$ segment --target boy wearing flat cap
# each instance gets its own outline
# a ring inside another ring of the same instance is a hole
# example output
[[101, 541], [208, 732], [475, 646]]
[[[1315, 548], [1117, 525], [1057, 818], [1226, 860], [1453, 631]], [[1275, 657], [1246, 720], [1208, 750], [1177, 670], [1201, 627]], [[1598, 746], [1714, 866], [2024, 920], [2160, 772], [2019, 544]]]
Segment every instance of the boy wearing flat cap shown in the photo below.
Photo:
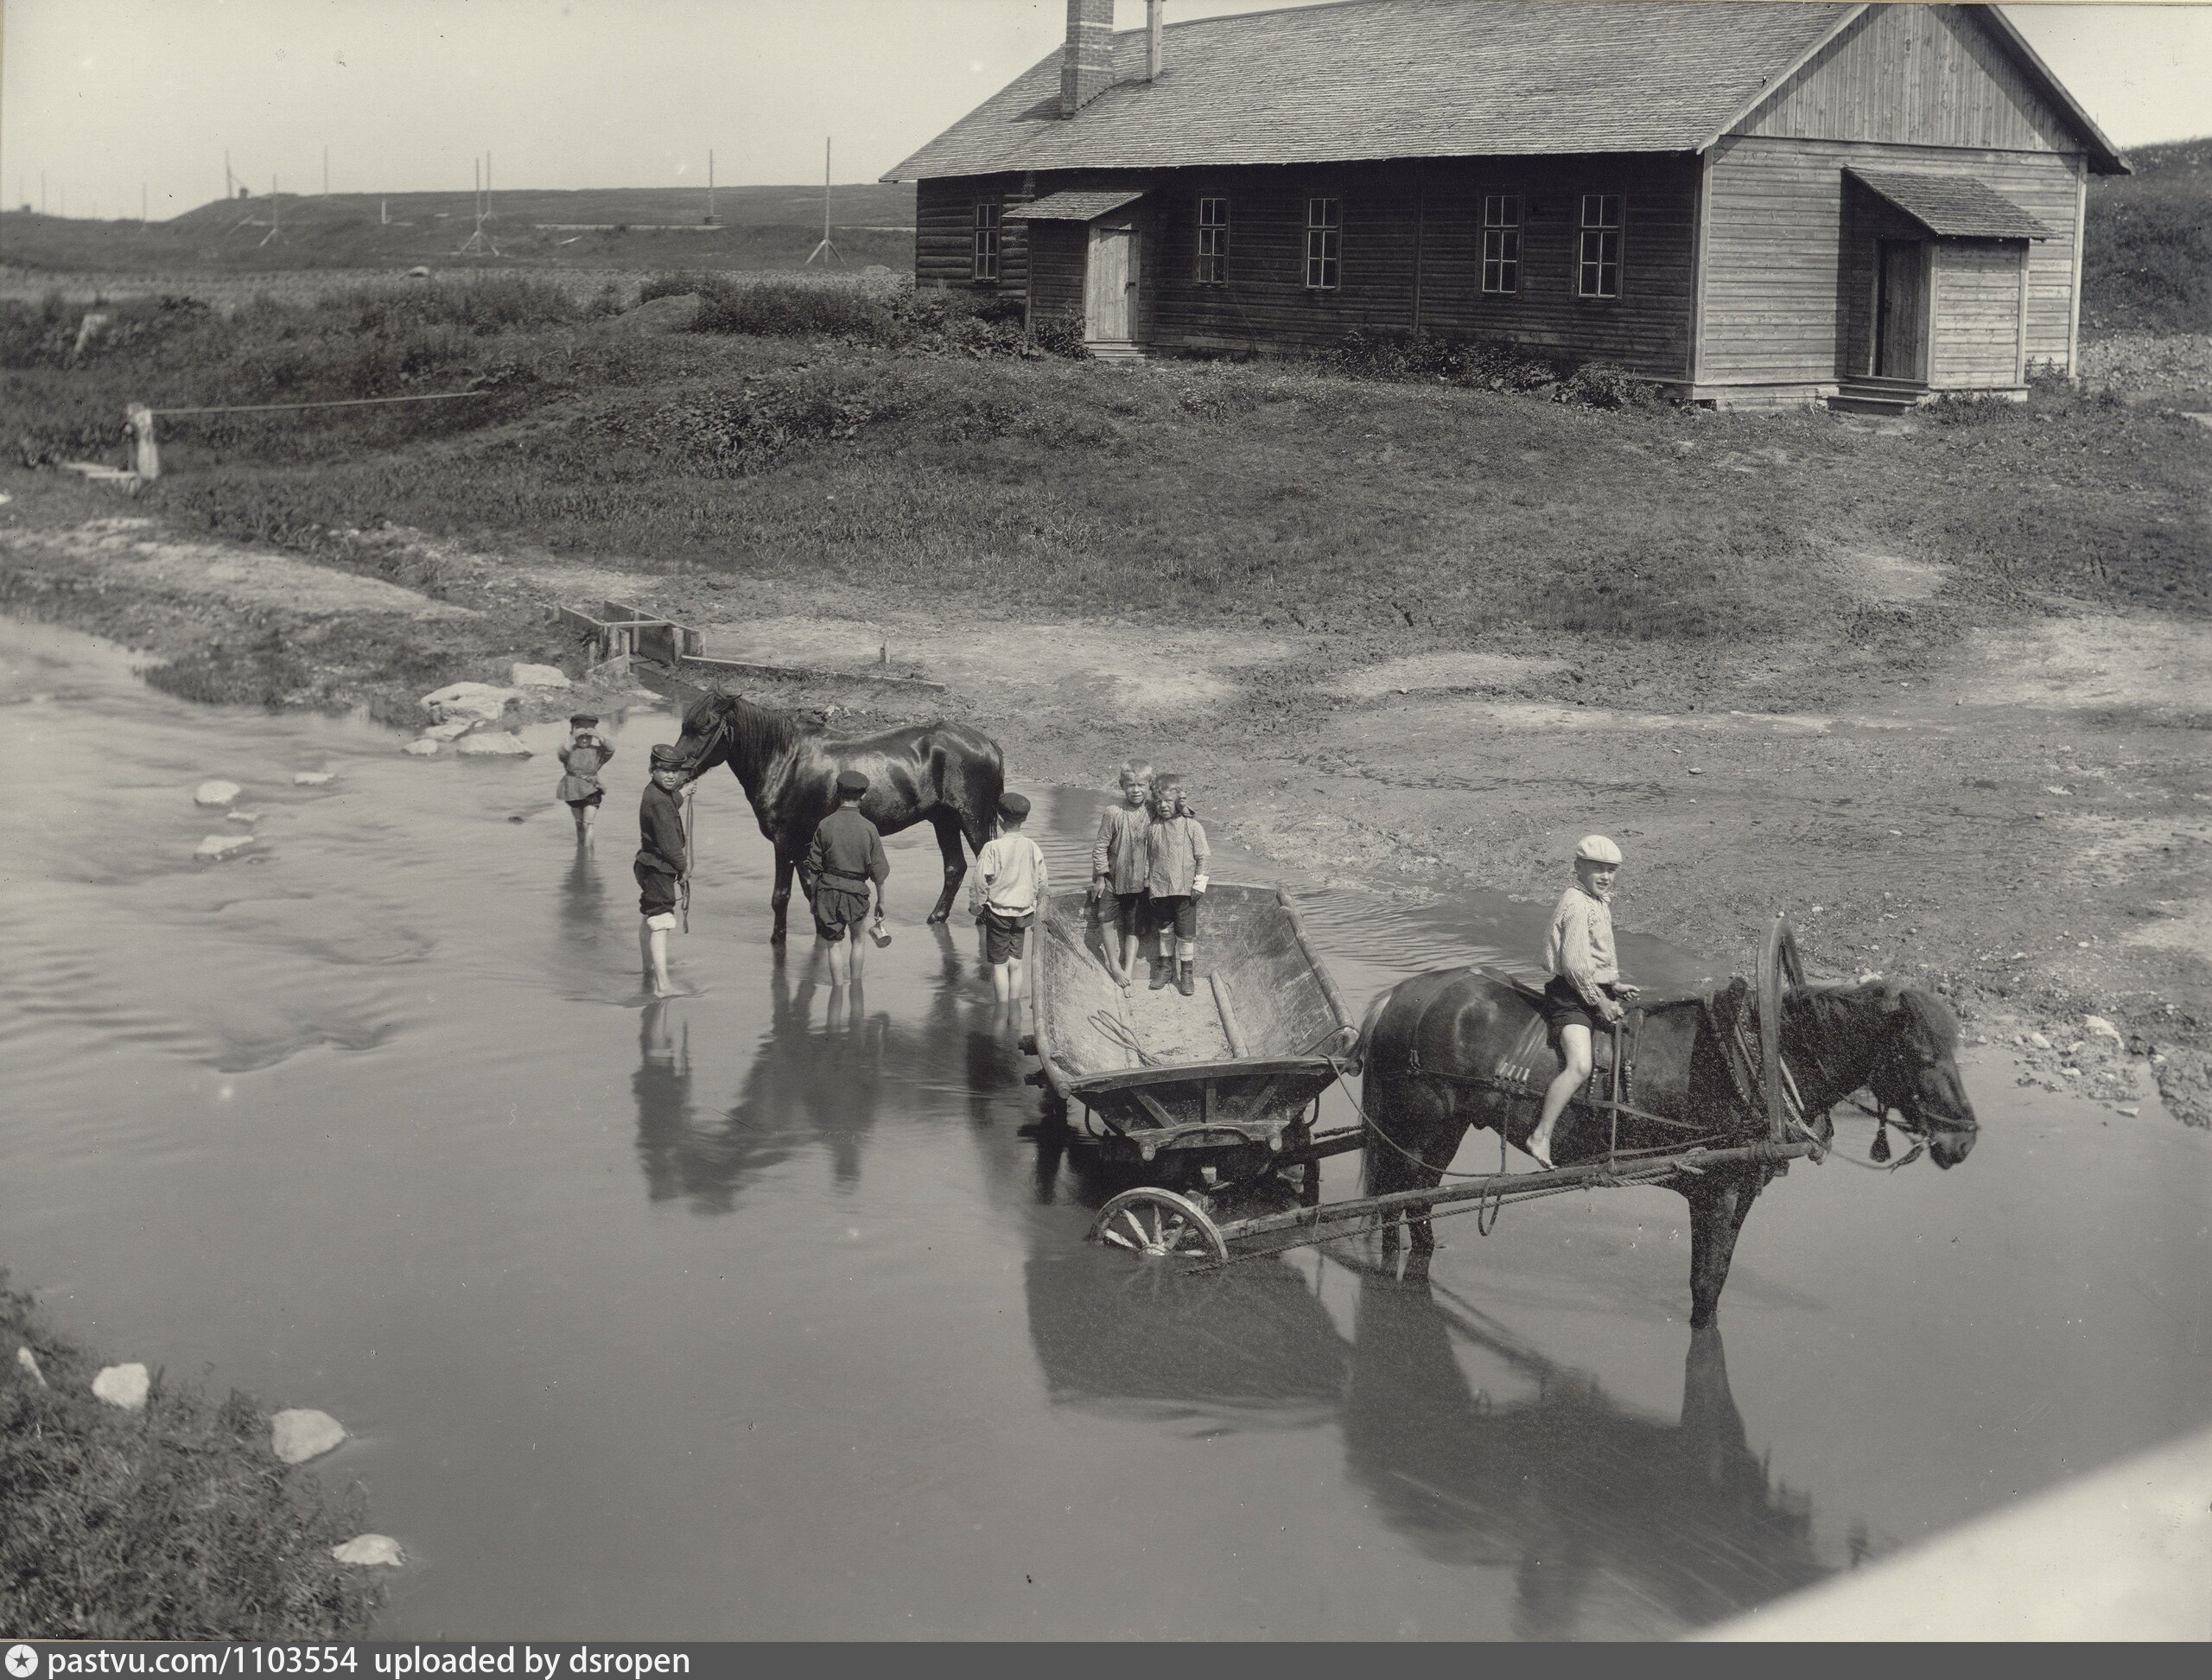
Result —
[[883, 888], [889, 870], [879, 831], [859, 808], [870, 784], [866, 774], [848, 768], [836, 778], [838, 807], [822, 821], [799, 867], [800, 881], [810, 901], [817, 934], [828, 945], [831, 985], [837, 988], [861, 978], [865, 951], [861, 932], [868, 919], [873, 895], [874, 919], [880, 923], [884, 916]]
[[1546, 1091], [1539, 1123], [1522, 1147], [1545, 1168], [1552, 1167], [1550, 1142], [1559, 1117], [1592, 1073], [1593, 1032], [1600, 1023], [1610, 1025], [1623, 1017], [1622, 1001], [1635, 997], [1639, 989], [1620, 983], [1610, 905], [1612, 886], [1624, 856], [1608, 837], [1592, 834], [1579, 842], [1574, 862], [1575, 883], [1559, 900], [1548, 931], [1542, 959], [1551, 976], [1544, 990], [1543, 1014], [1559, 1038], [1563, 1066]]
[[675, 993], [668, 971], [668, 934], [676, 926], [679, 890], [688, 875], [688, 847], [677, 793], [686, 781], [686, 761], [677, 748], [664, 742], [651, 748], [649, 783], [643, 794], [639, 812], [641, 843], [632, 869], [641, 891], [639, 945], [645, 978], [656, 996], [666, 997]]
[[986, 964], [989, 970], [995, 1000], [1000, 1006], [1017, 1009], [1023, 977], [1027, 932], [1049, 889], [1047, 865], [1041, 850], [1021, 830], [1032, 806], [1025, 796], [1011, 792], [1002, 794], [998, 807], [998, 834], [979, 853], [971, 881], [971, 904], [983, 929]]
[[614, 755], [613, 747], [597, 733], [598, 716], [580, 712], [570, 718], [572, 737], [557, 750], [564, 773], [556, 786], [556, 796], [571, 808], [579, 843], [588, 848], [592, 846], [596, 812], [605, 796], [598, 774]]

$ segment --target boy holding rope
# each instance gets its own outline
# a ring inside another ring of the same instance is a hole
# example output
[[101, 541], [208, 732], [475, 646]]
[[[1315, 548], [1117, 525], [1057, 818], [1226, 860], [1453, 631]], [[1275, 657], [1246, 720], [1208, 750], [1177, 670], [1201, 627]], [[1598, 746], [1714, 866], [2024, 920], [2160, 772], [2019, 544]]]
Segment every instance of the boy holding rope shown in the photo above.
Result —
[[651, 748], [650, 781], [642, 796], [639, 813], [641, 843], [633, 862], [633, 874], [641, 889], [639, 945], [645, 980], [658, 998], [676, 993], [668, 972], [668, 934], [676, 926], [679, 891], [688, 892], [688, 838], [677, 796], [686, 780], [686, 762], [677, 747], [664, 742]]

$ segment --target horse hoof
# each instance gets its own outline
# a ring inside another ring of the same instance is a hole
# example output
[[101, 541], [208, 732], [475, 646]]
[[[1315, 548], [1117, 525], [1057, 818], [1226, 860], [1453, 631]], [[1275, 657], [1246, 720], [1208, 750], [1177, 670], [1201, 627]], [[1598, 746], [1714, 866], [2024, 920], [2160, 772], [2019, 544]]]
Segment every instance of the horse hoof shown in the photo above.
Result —
[[772, 932], [769, 943], [772, 945], [782, 945], [786, 943], [786, 932], [781, 928]]
[[949, 912], [934, 912], [927, 919], [926, 925], [934, 926], [946, 923], [949, 920]]

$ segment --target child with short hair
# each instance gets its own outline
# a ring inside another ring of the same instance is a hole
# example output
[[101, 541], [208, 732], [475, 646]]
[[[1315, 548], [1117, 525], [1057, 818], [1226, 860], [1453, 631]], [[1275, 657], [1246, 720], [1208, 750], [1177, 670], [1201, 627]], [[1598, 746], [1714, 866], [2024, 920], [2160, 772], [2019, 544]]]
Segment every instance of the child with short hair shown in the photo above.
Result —
[[596, 733], [597, 716], [581, 712], [569, 718], [573, 735], [556, 752], [564, 771], [556, 788], [556, 797], [571, 807], [578, 843], [589, 848], [593, 842], [596, 812], [605, 796], [597, 774], [615, 756], [613, 746]]
[[642, 796], [640, 809], [641, 844], [633, 862], [633, 874], [641, 889], [639, 945], [644, 977], [658, 998], [675, 994], [668, 970], [668, 934], [677, 925], [679, 895], [689, 873], [689, 845], [677, 794], [689, 780], [687, 760], [677, 745], [663, 743], [651, 748], [649, 783]]
[[878, 830], [860, 808], [871, 784], [864, 773], [848, 767], [835, 779], [836, 808], [823, 819], [798, 870], [810, 900], [819, 939], [828, 945], [830, 983], [834, 989], [861, 980], [865, 952], [861, 934], [873, 902], [874, 920], [880, 926], [885, 916], [885, 888], [889, 869]]
[[1190, 808], [1182, 776], [1166, 773], [1154, 780], [1151, 818], [1147, 830], [1147, 895], [1151, 923], [1158, 939], [1158, 952], [1152, 959], [1150, 990], [1160, 990], [1173, 983], [1185, 997], [1195, 995], [1195, 960], [1198, 901], [1206, 889], [1209, 849], [1205, 832]]
[[1021, 830], [1032, 806], [1024, 796], [1009, 791], [1001, 796], [998, 808], [998, 833], [977, 856], [971, 883], [971, 906], [984, 929], [986, 964], [989, 969], [995, 1000], [1001, 1008], [1019, 1003], [1027, 932], [1049, 890], [1048, 869], [1042, 850]]
[[1144, 939], [1144, 904], [1148, 862], [1149, 803], [1154, 767], [1148, 763], [1132, 760], [1121, 767], [1120, 783], [1123, 803], [1104, 811], [1093, 850], [1090, 899], [1100, 910], [1108, 967], [1125, 992], [1132, 989], [1135, 957]]

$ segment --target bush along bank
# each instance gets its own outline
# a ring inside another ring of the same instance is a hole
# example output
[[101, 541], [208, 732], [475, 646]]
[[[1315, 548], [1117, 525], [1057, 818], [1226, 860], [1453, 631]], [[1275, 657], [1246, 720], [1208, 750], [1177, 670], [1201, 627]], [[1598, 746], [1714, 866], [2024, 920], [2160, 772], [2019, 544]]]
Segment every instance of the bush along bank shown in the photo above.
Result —
[[41, 1322], [29, 1295], [7, 1289], [0, 1273], [0, 1624], [12, 1637], [192, 1640], [363, 1638], [384, 1598], [383, 1584], [368, 1568], [333, 1555], [396, 1560], [390, 1542], [363, 1534], [358, 1486], [334, 1502], [296, 1462], [308, 1448], [326, 1451], [337, 1426], [317, 1412], [267, 1415], [237, 1391], [218, 1403], [130, 1365], [102, 1368]]

